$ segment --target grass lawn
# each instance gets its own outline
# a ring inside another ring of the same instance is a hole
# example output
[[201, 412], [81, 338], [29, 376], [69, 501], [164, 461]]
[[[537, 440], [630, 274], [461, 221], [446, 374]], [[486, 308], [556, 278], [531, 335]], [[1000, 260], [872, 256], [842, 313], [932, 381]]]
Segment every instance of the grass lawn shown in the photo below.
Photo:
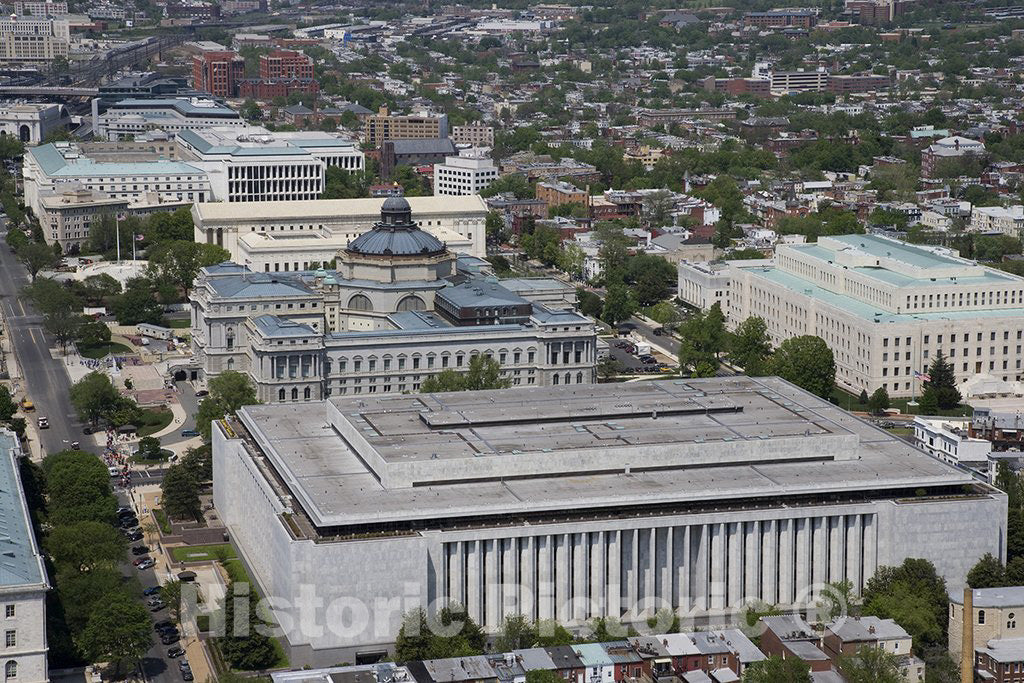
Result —
[[152, 409], [144, 411], [144, 415], [142, 420], [138, 427], [138, 436], [143, 437], [151, 435], [160, 431], [165, 428], [172, 422], [173, 414], [169, 409]]
[[224, 552], [227, 560], [232, 560], [238, 557], [235, 550], [231, 544], [213, 544], [211, 545], [185, 546], [172, 548], [171, 553], [174, 560], [179, 562], [206, 561], [219, 559], [218, 554]]
[[906, 427], [900, 427], [896, 428], [892, 428], [885, 431], [887, 431], [895, 436], [906, 437], [912, 436], [914, 431], [912, 428]]
[[174, 329], [188, 329], [190, 326], [190, 319], [186, 318], [184, 319], [165, 319], [166, 327]]
[[99, 359], [111, 354], [129, 354], [133, 353], [132, 349], [120, 343], [113, 342], [94, 346], [79, 346], [79, 352], [82, 357], [93, 359]]
[[236, 557], [223, 562], [223, 565], [231, 580], [237, 582], [241, 582], [252, 583], [245, 567], [241, 560]]
[[160, 508], [154, 508], [153, 513], [162, 533], [169, 535], [172, 530], [166, 513]]
[[[843, 409], [861, 412], [867, 412], [867, 405], [859, 403], [858, 397], [836, 386], [831, 397], [834, 403]], [[908, 407], [909, 398], [895, 398], [890, 400], [890, 408], [899, 410], [901, 414], [908, 415], [920, 414], [920, 406]], [[968, 405], [962, 404], [953, 409], [935, 411], [934, 415], [943, 416], [971, 416], [974, 410]]]

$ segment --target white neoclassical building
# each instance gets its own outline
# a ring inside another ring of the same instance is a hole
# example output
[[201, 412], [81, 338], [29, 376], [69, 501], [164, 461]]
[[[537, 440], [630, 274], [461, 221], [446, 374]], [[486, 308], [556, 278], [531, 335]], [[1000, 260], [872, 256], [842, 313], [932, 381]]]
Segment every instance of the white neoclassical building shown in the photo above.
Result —
[[[228, 251], [233, 262], [243, 265], [256, 272], [285, 272], [309, 270], [329, 261], [350, 242], [372, 228], [378, 219], [384, 198], [356, 198], [301, 201], [254, 202], [243, 205], [225, 202], [212, 202], [194, 205], [195, 241], [220, 245]], [[480, 257], [486, 256], [485, 224], [488, 208], [479, 195], [454, 197], [407, 197], [420, 228], [440, 240], [457, 253]]]
[[1024, 278], [962, 258], [950, 249], [920, 246], [872, 235], [821, 237], [816, 243], [779, 245], [772, 261], [731, 261], [725, 271], [715, 270], [716, 277], [706, 277], [697, 268], [680, 265], [680, 291], [692, 303], [721, 301], [730, 327], [754, 315], [764, 318], [773, 346], [793, 336], [814, 335], [823, 338], [834, 353], [838, 384], [856, 394], [885, 387], [890, 396], [905, 397], [921, 393], [921, 381], [914, 373], [925, 373], [940, 350], [954, 367], [958, 384], [981, 372], [1011, 382], [1024, 378]]
[[507, 614], [555, 620], [571, 626], [606, 615], [637, 623], [664, 607], [697, 620], [713, 616], [732, 618], [752, 600], [786, 608], [814, 606], [826, 583], [848, 580], [858, 594], [879, 568], [914, 556], [931, 560], [953, 590], [961, 589], [966, 572], [986, 551], [1002, 557], [1005, 545], [1006, 494], [778, 378], [735, 377], [690, 380], [529, 388], [424, 395], [336, 396], [317, 403], [246, 406], [232, 422], [214, 424], [214, 501], [261, 592], [277, 597], [278, 623], [296, 624], [299, 595], [323, 601], [284, 635], [294, 665], [373, 660], [391, 648], [405, 611], [420, 604], [432, 610], [456, 601], [488, 632], [496, 632]]
[[594, 379], [597, 349], [594, 322], [567, 307], [554, 289], [515, 279], [508, 288], [496, 279], [458, 268], [458, 255], [412, 220], [411, 204], [404, 198], [389, 198], [382, 204], [379, 222], [336, 254], [336, 268], [286, 273], [254, 273], [244, 266], [230, 263], [203, 269], [192, 291], [192, 339], [195, 363], [205, 378], [230, 369], [249, 373], [263, 402], [308, 401], [334, 395], [417, 392], [423, 380], [444, 370], [465, 371], [474, 355], [482, 354], [497, 360], [511, 385], [590, 384]]

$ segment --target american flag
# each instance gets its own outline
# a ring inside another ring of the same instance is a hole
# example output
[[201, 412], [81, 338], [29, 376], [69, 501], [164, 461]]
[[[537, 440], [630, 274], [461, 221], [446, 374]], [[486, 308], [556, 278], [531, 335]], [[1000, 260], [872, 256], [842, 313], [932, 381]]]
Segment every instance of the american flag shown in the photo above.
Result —
[[914, 373], [914, 378], [922, 380], [926, 382], [931, 382], [930, 374], [920, 372], [915, 370]]

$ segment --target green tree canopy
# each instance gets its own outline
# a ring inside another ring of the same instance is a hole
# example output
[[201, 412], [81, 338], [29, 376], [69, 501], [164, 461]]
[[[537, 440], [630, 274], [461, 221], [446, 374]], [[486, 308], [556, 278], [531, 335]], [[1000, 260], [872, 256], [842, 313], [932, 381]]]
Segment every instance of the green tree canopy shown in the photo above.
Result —
[[706, 376], [708, 367], [712, 374], [719, 366], [719, 356], [726, 348], [726, 334], [724, 319], [720, 304], [716, 302], [708, 311], [693, 315], [677, 328], [681, 338], [679, 352], [679, 362], [681, 369], [697, 376]]
[[742, 679], [743, 683], [811, 683], [810, 667], [807, 663], [796, 657], [783, 658], [777, 655], [773, 655], [762, 661], [752, 663], [746, 668]]
[[100, 418], [108, 414], [113, 406], [117, 405], [121, 398], [119, 393], [105, 374], [93, 371], [74, 384], [70, 390], [70, 399], [78, 414], [80, 419], [96, 426]]
[[110, 593], [104, 600], [97, 603], [81, 636], [83, 649], [88, 655], [91, 661], [112, 661], [118, 671], [124, 671], [133, 667], [140, 661], [152, 644], [152, 622], [146, 608], [134, 598], [122, 592]]
[[171, 240], [159, 243], [148, 255], [150, 274], [155, 277], [163, 277], [172, 283], [187, 296], [201, 268], [229, 260], [231, 254], [217, 245], [194, 242], [190, 240]]
[[901, 666], [899, 658], [881, 647], [863, 646], [855, 654], [839, 656], [838, 667], [849, 683], [903, 683], [905, 679], [901, 672]]
[[765, 321], [758, 316], [751, 316], [742, 322], [733, 333], [727, 335], [727, 343], [730, 361], [743, 368], [746, 375], [751, 376], [760, 376], [768, 373], [768, 361], [771, 354], [771, 346]]
[[830, 397], [834, 387], [836, 370], [833, 353], [824, 340], [817, 336], [805, 335], [784, 340], [772, 356], [772, 368], [774, 373], [810, 392], [824, 398]]
[[180, 520], [198, 520], [202, 514], [198, 492], [198, 484], [190, 475], [188, 471], [179, 464], [175, 464], [168, 469], [161, 483], [162, 501], [163, 508], [169, 517]]
[[928, 373], [930, 379], [925, 382], [921, 400], [922, 406], [929, 405], [934, 405], [941, 409], [952, 409], [959, 405], [962, 397], [955, 384], [955, 375], [953, 367], [940, 350], [933, 360]]
[[33, 282], [34, 282], [39, 271], [54, 266], [58, 259], [51, 247], [44, 243], [37, 243], [33, 242], [21, 246], [17, 251], [18, 258], [22, 261], [29, 273]]
[[915, 650], [920, 651], [924, 648], [944, 646], [946, 640], [948, 597], [944, 579], [938, 575], [933, 564], [925, 559], [908, 558], [899, 566], [883, 566], [878, 568], [863, 591], [863, 614], [893, 619], [902, 626], [913, 638]]
[[211, 429], [212, 421], [234, 413], [244, 405], [253, 405], [259, 403], [255, 388], [247, 374], [236, 371], [225, 371], [210, 380], [208, 387], [209, 393], [200, 404], [196, 418], [197, 428], [208, 443], [211, 438]]
[[471, 356], [466, 373], [461, 373], [452, 369], [447, 369], [424, 380], [421, 385], [420, 393], [437, 393], [449, 391], [476, 391], [490, 389], [499, 389], [511, 386], [511, 379], [501, 377], [501, 367], [497, 360], [482, 354], [476, 354]]
[[124, 559], [125, 541], [124, 536], [108, 523], [93, 521], [81, 521], [76, 523], [53, 528], [46, 538], [46, 547], [56, 564], [69, 567], [77, 571], [91, 571], [99, 567], [114, 568]]

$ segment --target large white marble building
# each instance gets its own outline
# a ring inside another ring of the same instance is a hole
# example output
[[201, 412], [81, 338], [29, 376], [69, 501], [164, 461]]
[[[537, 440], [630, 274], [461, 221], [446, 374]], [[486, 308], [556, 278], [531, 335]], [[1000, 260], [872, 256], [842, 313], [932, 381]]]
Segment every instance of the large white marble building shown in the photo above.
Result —
[[[258, 272], [281, 272], [314, 269], [316, 263], [325, 263], [350, 242], [371, 229], [379, 217], [384, 198], [358, 198], [305, 201], [257, 202], [244, 205], [222, 202], [197, 203], [193, 209], [196, 241], [220, 245], [226, 249], [234, 262]], [[407, 198], [420, 227], [440, 240], [457, 253], [480, 257], [486, 256], [485, 220], [489, 209], [478, 195], [459, 197], [413, 197]]]
[[483, 354], [497, 360], [511, 385], [587, 384], [594, 381], [597, 349], [594, 322], [558, 302], [567, 300], [551, 287], [529, 287], [526, 281], [513, 281], [511, 288], [457, 266], [458, 257], [441, 241], [414, 223], [409, 202], [402, 197], [385, 200], [377, 224], [336, 253], [334, 268], [285, 273], [254, 273], [243, 265], [225, 264], [203, 269], [191, 292], [193, 359], [204, 378], [230, 369], [249, 373], [263, 402], [310, 401], [333, 395], [417, 392], [423, 380], [444, 370], [466, 370], [473, 355]]
[[244, 129], [248, 124], [236, 111], [211, 99], [192, 97], [179, 98], [125, 99], [111, 103], [105, 112], [98, 116], [95, 134], [97, 138], [114, 141], [137, 137], [154, 130], [159, 130], [172, 136], [183, 130], [200, 130], [210, 128], [227, 128]]
[[[695, 619], [734, 615], [749, 599], [784, 608], [815, 604], [825, 583], [848, 580], [858, 594], [879, 567], [915, 557], [931, 560], [953, 591], [959, 589], [969, 568], [986, 552], [1004, 556], [1006, 499], [1003, 493], [778, 378], [741, 377], [514, 389], [429, 395], [333, 396], [324, 402], [246, 406], [234, 420], [214, 424], [214, 502], [262, 593], [275, 597], [293, 665], [368, 660], [391, 647], [406, 609], [461, 603], [486, 630], [494, 632], [509, 613], [573, 625], [601, 615], [640, 621], [663, 606]], [[296, 609], [319, 599], [300, 626]]]
[[[688, 298], [693, 301], [722, 301], [729, 325], [734, 327], [752, 315], [764, 318], [773, 346], [794, 336], [815, 335], [825, 340], [835, 355], [837, 384], [856, 394], [884, 387], [891, 397], [908, 397], [922, 392], [913, 372], [924, 373], [940, 350], [953, 365], [958, 383], [981, 372], [1012, 382], [1024, 376], [1024, 278], [965, 259], [948, 249], [912, 245], [888, 238], [869, 235], [821, 237], [816, 243], [778, 245], [773, 261], [732, 261], [727, 265], [728, 286], [723, 288], [722, 277], [702, 278], [698, 272], [683, 274], [686, 264], [680, 264], [680, 283], [686, 282]], [[696, 292], [704, 281], [715, 291]]]
[[19, 472], [19, 460], [23, 456], [17, 436], [5, 429], [0, 429], [0, 517], [3, 521], [3, 555], [0, 574], [0, 607], [4, 616], [1, 626], [4, 638], [0, 645], [0, 662], [6, 683], [43, 683], [48, 681], [46, 621], [46, 596], [49, 586], [43, 559], [36, 540]]

